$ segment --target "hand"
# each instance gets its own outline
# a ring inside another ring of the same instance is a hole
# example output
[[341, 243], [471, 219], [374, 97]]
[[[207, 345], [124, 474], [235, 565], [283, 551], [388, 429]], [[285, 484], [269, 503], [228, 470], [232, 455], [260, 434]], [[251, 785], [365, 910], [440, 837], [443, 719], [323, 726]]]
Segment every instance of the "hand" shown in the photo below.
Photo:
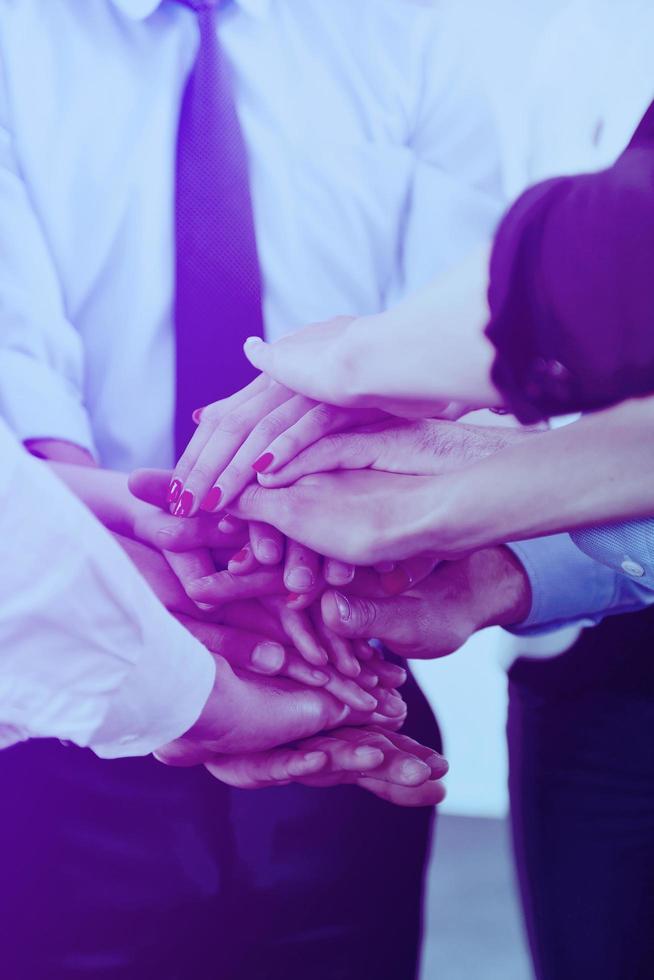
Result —
[[350, 638], [377, 637], [393, 652], [408, 658], [431, 659], [447, 655], [455, 651], [477, 630], [493, 625], [510, 625], [522, 622], [527, 616], [531, 607], [531, 588], [526, 572], [514, 554], [503, 545], [478, 551], [462, 560], [441, 563], [430, 576], [404, 594], [390, 598], [371, 588], [369, 581], [354, 581], [352, 592], [326, 592], [322, 599], [322, 616], [333, 631]]
[[208, 761], [216, 754], [255, 752], [296, 741], [342, 725], [370, 725], [385, 721], [373, 710], [363, 711], [347, 707], [323, 689], [304, 687], [284, 678], [242, 676], [230, 666], [223, 657], [216, 656], [216, 677], [213, 690], [198, 721], [185, 735], [157, 751], [157, 757], [169, 764], [189, 766]]
[[205, 766], [215, 777], [230, 785], [248, 789], [263, 788], [297, 782], [313, 786], [330, 786], [348, 783], [357, 785], [390, 802], [406, 806], [434, 805], [442, 801], [446, 793], [440, 781], [448, 769], [446, 759], [403, 735], [371, 729], [340, 729], [300, 742], [293, 748], [285, 748], [249, 755], [214, 756]]
[[502, 400], [489, 379], [494, 350], [482, 331], [489, 318], [486, 298], [488, 271], [488, 249], [487, 245], [439, 278], [432, 285], [402, 302], [393, 310], [372, 317], [342, 318], [311, 326], [269, 345], [257, 337], [246, 342], [245, 353], [253, 365], [282, 385], [307, 397], [341, 406], [375, 408], [396, 414], [422, 418], [437, 415], [452, 401], [477, 406], [500, 404]]
[[386, 472], [422, 475], [436, 475], [466, 466], [530, 437], [532, 431], [514, 427], [477, 425], [434, 419], [412, 421], [386, 417], [382, 421], [320, 439], [286, 463], [281, 457], [259, 476], [259, 482], [266, 487], [288, 486], [304, 476], [342, 469], [374, 469]]
[[256, 473], [265, 468], [271, 453], [279, 453], [281, 458], [291, 458], [292, 454], [326, 434], [378, 419], [383, 414], [375, 410], [349, 410], [321, 404], [299, 395], [263, 376], [241, 392], [241, 400], [234, 402], [233, 397], [202, 408], [198, 415], [198, 428], [175, 467], [168, 491], [168, 500], [171, 511], [177, 516], [193, 516], [201, 509], [210, 512], [225, 508], [245, 486], [256, 478]]
[[262, 521], [273, 524], [287, 536], [330, 558], [351, 564], [372, 565], [425, 553], [438, 556], [438, 536], [432, 534], [437, 506], [441, 509], [438, 493], [441, 478], [392, 474], [366, 470], [362, 471], [322, 474], [302, 478], [290, 488], [268, 489], [255, 485], [247, 488], [232, 508], [235, 515], [244, 519]]

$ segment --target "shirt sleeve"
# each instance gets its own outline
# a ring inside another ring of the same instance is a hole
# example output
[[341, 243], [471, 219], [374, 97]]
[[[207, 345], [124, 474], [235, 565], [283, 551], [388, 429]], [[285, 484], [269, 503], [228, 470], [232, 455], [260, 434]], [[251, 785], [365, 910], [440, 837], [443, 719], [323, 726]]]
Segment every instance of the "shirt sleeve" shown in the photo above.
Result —
[[507, 213], [497, 233], [491, 259], [489, 295], [491, 318], [486, 332], [498, 351], [491, 376], [509, 408], [522, 422], [529, 423], [554, 415], [590, 410], [654, 391], [654, 190], [654, 105], [647, 113], [628, 148], [612, 167], [595, 173], [551, 179], [527, 190]]
[[0, 454], [4, 460], [0, 480], [0, 533], [4, 558], [0, 566], [0, 746], [31, 737], [55, 737], [93, 748], [97, 754], [108, 758], [146, 754], [185, 733], [197, 720], [212, 690], [215, 668], [212, 655], [169, 615], [127, 558], [93, 517], [42, 464], [31, 458], [0, 423]]
[[649, 518], [642, 520], [624, 521], [600, 527], [584, 529], [571, 533], [571, 539], [584, 554], [610, 568], [621, 578], [625, 578], [643, 589], [654, 590], [654, 519]]
[[544, 634], [570, 626], [593, 626], [607, 616], [636, 611], [654, 603], [654, 590], [640, 584], [627, 574], [621, 574], [583, 553], [566, 533], [510, 544], [510, 548], [524, 567], [530, 583], [532, 594], [532, 604], [529, 616], [522, 622], [509, 631], [522, 636]]
[[21, 439], [49, 437], [73, 442], [93, 452], [93, 436], [83, 401], [83, 351], [80, 337], [67, 318], [63, 296], [46, 236], [31, 201], [17, 159], [6, 90], [0, 73], [0, 268], [0, 307], [2, 318], [0, 334], [0, 414]]

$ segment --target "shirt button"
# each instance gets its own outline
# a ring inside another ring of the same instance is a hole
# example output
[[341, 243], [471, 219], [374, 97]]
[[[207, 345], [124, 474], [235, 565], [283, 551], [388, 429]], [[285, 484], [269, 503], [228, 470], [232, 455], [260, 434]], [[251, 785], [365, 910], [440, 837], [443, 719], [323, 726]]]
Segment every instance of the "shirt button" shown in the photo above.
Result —
[[643, 577], [645, 574], [645, 568], [637, 562], [631, 559], [625, 559], [621, 564], [622, 570], [629, 575], [635, 577]]

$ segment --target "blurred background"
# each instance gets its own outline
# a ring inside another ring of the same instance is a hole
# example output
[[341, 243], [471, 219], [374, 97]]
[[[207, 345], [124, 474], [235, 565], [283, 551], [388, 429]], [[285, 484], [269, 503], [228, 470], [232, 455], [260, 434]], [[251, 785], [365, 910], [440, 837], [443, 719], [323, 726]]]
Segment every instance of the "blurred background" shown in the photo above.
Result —
[[507, 704], [506, 669], [516, 651], [515, 640], [501, 630], [490, 629], [478, 634], [455, 656], [422, 663], [413, 661], [414, 673], [437, 712], [451, 769], [447, 778], [448, 796], [440, 810], [428, 881], [427, 902], [425, 911], [422, 980], [531, 980], [532, 974], [521, 920], [512, 860], [508, 819], [507, 754], [505, 731]]

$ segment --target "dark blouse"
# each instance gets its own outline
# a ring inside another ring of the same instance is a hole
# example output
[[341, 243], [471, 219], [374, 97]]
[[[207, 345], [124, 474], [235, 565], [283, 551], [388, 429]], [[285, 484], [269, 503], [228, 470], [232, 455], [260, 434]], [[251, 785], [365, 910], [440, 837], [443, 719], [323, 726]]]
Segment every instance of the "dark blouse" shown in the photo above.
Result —
[[498, 228], [491, 259], [489, 295], [491, 317], [487, 332], [497, 351], [491, 377], [505, 399], [506, 407], [523, 422], [531, 423], [553, 415], [600, 408], [630, 397], [654, 393], [654, 102], [627, 148], [612, 167], [597, 173], [551, 179], [528, 189], [513, 205]]

